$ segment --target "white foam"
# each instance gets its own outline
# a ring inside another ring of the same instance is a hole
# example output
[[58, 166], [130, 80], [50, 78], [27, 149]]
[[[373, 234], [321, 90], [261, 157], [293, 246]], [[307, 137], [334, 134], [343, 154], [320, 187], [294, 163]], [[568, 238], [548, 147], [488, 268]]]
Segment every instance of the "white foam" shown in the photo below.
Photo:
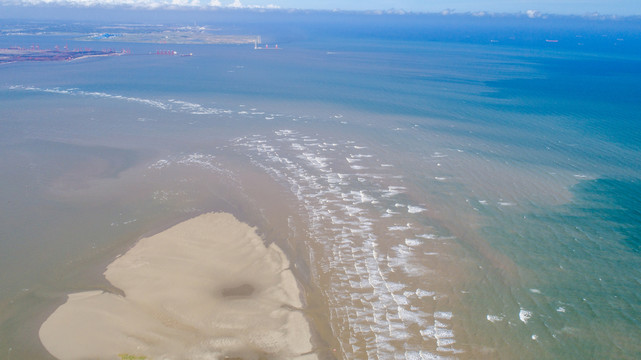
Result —
[[431, 353], [427, 351], [419, 350], [421, 351], [406, 351], [404, 354], [404, 359], [407, 360], [435, 360], [446, 359], [441, 356]]
[[[416, 261], [417, 247], [424, 243], [418, 236], [405, 237], [403, 232], [423, 225], [401, 224], [407, 221], [385, 222], [380, 218], [401, 216], [392, 206], [379, 208], [376, 204], [388, 202], [387, 198], [403, 193], [407, 188], [400, 186], [402, 175], [356, 172], [373, 164], [369, 159], [375, 156], [370, 154], [351, 154], [350, 150], [357, 147], [352, 140], [340, 142], [303, 136], [296, 133], [278, 131], [275, 139], [264, 136], [250, 136], [234, 140], [236, 146], [246, 147], [252, 162], [289, 188], [300, 203], [301, 209], [308, 218], [311, 236], [324, 252], [313, 263], [318, 265], [313, 272], [315, 278], [322, 275], [330, 277], [333, 285], [327, 292], [333, 332], [341, 339], [340, 345], [347, 359], [353, 357], [358, 348], [368, 358], [403, 359], [403, 350], [410, 350], [421, 358], [433, 358], [432, 353], [422, 352], [417, 347], [424, 332], [430, 332], [430, 321], [434, 321], [431, 332], [434, 336], [431, 345], [449, 353], [457, 351], [450, 347], [454, 343], [453, 332], [444, 323], [453, 317], [451, 313], [442, 311], [430, 314], [420, 309], [429, 297], [438, 296], [435, 292], [419, 289], [410, 292], [407, 283], [391, 280], [393, 272], [401, 270], [412, 276], [423, 276], [430, 270]], [[396, 244], [388, 248], [378, 244], [377, 231], [384, 234], [386, 244]], [[410, 211], [420, 212], [426, 210], [420, 207], [398, 204]], [[350, 166], [344, 173], [335, 172], [334, 168], [343, 168]], [[397, 184], [383, 187], [387, 181]], [[428, 239], [434, 236], [425, 234]]]
[[504, 320], [504, 316], [502, 315], [495, 315], [487, 314], [486, 317], [487, 320], [493, 323], [499, 322]]
[[75, 88], [66, 89], [54, 88], [43, 88], [19, 86], [13, 86], [9, 89], [35, 91], [76, 96], [83, 96], [119, 100], [137, 103], [163, 110], [168, 110], [174, 112], [182, 112], [197, 115], [210, 115], [219, 114], [225, 112], [229, 113], [231, 111], [215, 108], [207, 107], [203, 105], [175, 99], [169, 99], [165, 102], [159, 100], [155, 100], [100, 92], [95, 92], [85, 91]]
[[446, 320], [450, 320], [452, 317], [452, 313], [450, 312], [438, 311], [434, 313], [434, 318]]
[[437, 293], [420, 289], [417, 289], [416, 292], [415, 292], [418, 297], [418, 298], [431, 297], [435, 295]]
[[193, 114], [198, 115], [202, 115], [217, 114], [223, 111], [222, 110], [213, 108], [206, 107], [200, 104], [192, 103], [184, 101], [179, 100], [169, 99], [168, 102], [175, 104], [180, 106], [180, 110]]
[[455, 353], [453, 354], [465, 352], [463, 351], [458, 349], [443, 347], [438, 346], [440, 347], [437, 347], [437, 351], [442, 352]]
[[177, 163], [182, 164], [193, 164], [208, 168], [217, 168], [213, 163], [215, 156], [198, 153], [193, 153], [195, 154], [190, 154], [178, 160]]
[[403, 226], [404, 225], [401, 225], [389, 226], [388, 229], [390, 231], [403, 231], [411, 229], [411, 225], [409, 223]]
[[434, 339], [440, 339], [453, 338], [454, 334], [451, 329], [445, 328], [443, 324], [438, 324], [440, 325], [431, 326], [425, 329], [420, 331], [423, 336]]
[[388, 198], [388, 197], [392, 197], [403, 193], [406, 189], [405, 187], [399, 186], [388, 186], [388, 189], [383, 191], [383, 195], [381, 196]]
[[169, 160], [161, 159], [152, 164], [147, 167], [150, 169], [161, 169], [165, 168], [171, 164], [171, 163]]
[[437, 235], [433, 234], [423, 234], [419, 235], [415, 235], [418, 237], [426, 239], [430, 239], [430, 240], [438, 238], [437, 237]]
[[451, 345], [455, 343], [456, 342], [454, 339], [450, 338], [437, 338], [437, 346], [441, 347]]
[[364, 190], [361, 190], [357, 192], [355, 191], [351, 191], [350, 194], [353, 195], [356, 200], [356, 202], [361, 203], [370, 203], [376, 200], [375, 199], [375, 198], [367, 194]]
[[408, 246], [418, 246], [422, 245], [423, 242], [421, 240], [417, 239], [411, 239], [407, 238], [409, 239], [405, 239], [405, 244]]
[[353, 217], [363, 212], [363, 209], [357, 207], [351, 206], [345, 206], [344, 209], [347, 213], [348, 216]]
[[420, 213], [427, 210], [427, 209], [417, 206], [408, 205], [407, 207], [408, 209], [408, 213], [414, 214], [416, 213]]
[[351, 158], [355, 159], [370, 158], [374, 157], [374, 155], [368, 154], [350, 154]]
[[282, 129], [280, 130], [276, 130], [275, 133], [276, 135], [281, 136], [286, 136], [293, 135], [295, 132], [292, 130], [286, 129]]
[[416, 311], [408, 310], [404, 308], [399, 306], [398, 309], [399, 318], [403, 321], [409, 324], [416, 324], [420, 326], [425, 326], [426, 322], [427, 322], [426, 318], [426, 314], [421, 311]]
[[519, 314], [519, 318], [523, 323], [527, 324], [528, 320], [533, 316], [532, 312], [524, 309], [520, 309]]

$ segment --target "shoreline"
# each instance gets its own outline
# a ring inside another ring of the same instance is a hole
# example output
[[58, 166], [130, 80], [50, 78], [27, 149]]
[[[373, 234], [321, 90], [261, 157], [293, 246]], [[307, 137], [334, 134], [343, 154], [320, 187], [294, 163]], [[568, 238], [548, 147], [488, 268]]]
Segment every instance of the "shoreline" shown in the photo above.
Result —
[[25, 62], [69, 62], [83, 59], [99, 57], [121, 56], [127, 54], [127, 51], [113, 51], [101, 50], [97, 51], [87, 50], [71, 50], [29, 49], [0, 48], [0, 64], [7, 64]]
[[39, 329], [39, 338], [48, 352], [57, 358], [66, 359], [117, 357], [124, 354], [154, 358], [182, 358], [185, 354], [221, 358], [228, 356], [253, 357], [267, 355], [283, 358], [316, 359], [317, 355], [313, 352], [311, 323], [303, 314], [303, 292], [289, 266], [289, 260], [276, 244], [265, 245], [254, 229], [228, 213], [206, 213], [182, 222], [154, 235], [140, 239], [132, 248], [109, 264], [104, 274], [107, 281], [123, 292], [124, 296], [99, 290], [93, 290], [70, 294], [66, 302], [55, 310]]

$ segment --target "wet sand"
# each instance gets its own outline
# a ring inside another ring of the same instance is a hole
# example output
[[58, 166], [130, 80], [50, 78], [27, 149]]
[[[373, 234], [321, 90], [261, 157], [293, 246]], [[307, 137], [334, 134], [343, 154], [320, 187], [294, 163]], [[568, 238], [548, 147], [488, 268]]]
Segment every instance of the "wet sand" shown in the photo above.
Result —
[[237, 357], [246, 359], [269, 358], [317, 358], [312, 351], [310, 327], [302, 312], [301, 293], [284, 254], [275, 244], [266, 247], [254, 229], [226, 213], [207, 213], [181, 223], [153, 236], [141, 239], [136, 245], [109, 265], [104, 274], [108, 281], [123, 291], [123, 295], [97, 291], [89, 291], [69, 295], [67, 302], [58, 308], [43, 324], [39, 333], [43, 345], [54, 356], [61, 359], [118, 358], [126, 355], [159, 359], [203, 358], [210, 359]]

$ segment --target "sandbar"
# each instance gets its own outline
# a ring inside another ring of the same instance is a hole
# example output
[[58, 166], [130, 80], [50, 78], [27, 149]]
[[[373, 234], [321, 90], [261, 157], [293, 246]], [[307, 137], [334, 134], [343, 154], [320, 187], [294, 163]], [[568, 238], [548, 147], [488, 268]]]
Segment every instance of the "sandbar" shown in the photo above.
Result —
[[178, 224], [158, 234], [139, 240], [134, 247], [108, 265], [104, 275], [109, 282], [123, 291], [124, 295], [100, 291], [90, 291], [72, 294], [42, 325], [39, 332], [41, 342], [54, 357], [61, 359], [218, 359], [231, 358], [254, 359], [317, 359], [312, 347], [310, 326], [302, 312], [301, 292], [285, 255], [275, 244], [266, 246], [253, 228], [227, 213], [207, 213]]

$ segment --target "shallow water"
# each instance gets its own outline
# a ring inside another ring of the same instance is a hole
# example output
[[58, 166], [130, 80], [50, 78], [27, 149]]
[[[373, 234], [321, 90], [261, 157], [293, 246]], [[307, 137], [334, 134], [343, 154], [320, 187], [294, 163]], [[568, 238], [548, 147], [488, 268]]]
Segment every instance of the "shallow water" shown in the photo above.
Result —
[[[2, 69], [0, 179], [3, 185], [0, 253], [1, 295], [0, 358], [45, 357], [34, 336], [40, 322], [69, 292], [108, 288], [99, 278], [104, 265], [143, 234], [152, 233], [178, 221], [209, 210], [227, 210], [260, 229], [267, 241], [277, 241], [289, 255], [309, 296], [309, 317], [316, 323], [318, 348], [325, 357], [358, 358], [634, 358], [641, 354], [639, 292], [639, 173], [638, 104], [632, 100], [640, 80], [639, 56], [597, 43], [587, 49], [526, 42], [507, 44], [451, 39], [418, 39], [399, 41], [374, 34], [369, 37], [292, 39], [278, 51], [264, 52], [241, 46], [193, 46], [194, 57], [125, 56], [65, 63], [3, 65]], [[153, 45], [141, 45], [133, 50], [146, 53]]]

